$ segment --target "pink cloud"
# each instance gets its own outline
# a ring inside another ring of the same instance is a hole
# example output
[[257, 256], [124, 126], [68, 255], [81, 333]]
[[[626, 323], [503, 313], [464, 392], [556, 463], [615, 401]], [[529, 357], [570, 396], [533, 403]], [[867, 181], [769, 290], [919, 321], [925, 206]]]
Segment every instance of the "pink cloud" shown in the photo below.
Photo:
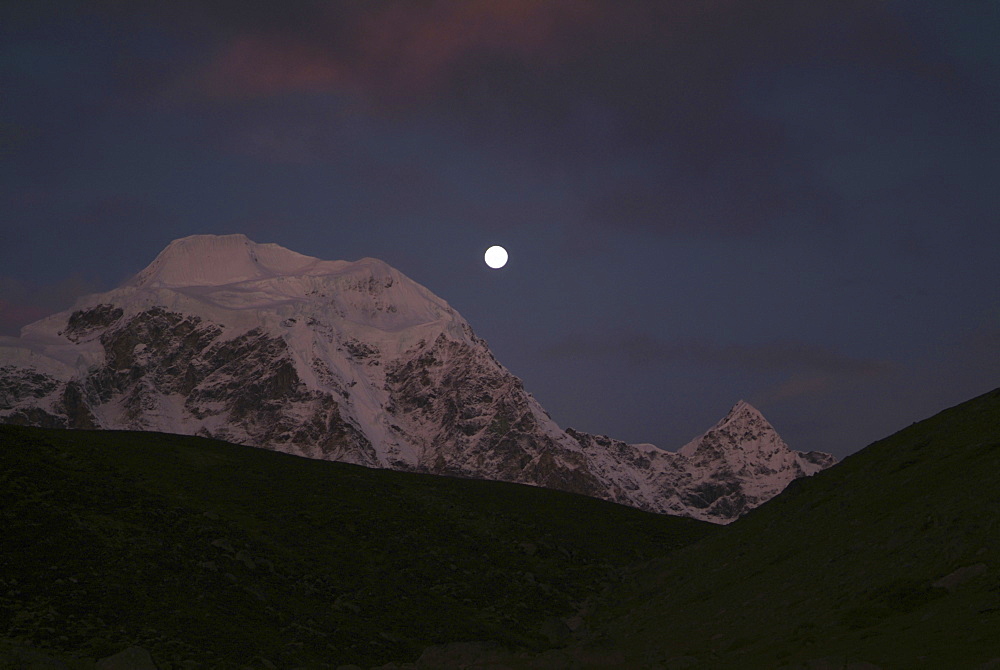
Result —
[[96, 292], [100, 289], [95, 282], [80, 276], [72, 276], [55, 283], [42, 285], [6, 277], [0, 277], [0, 326], [0, 335], [18, 336], [22, 327], [56, 312], [70, 307], [77, 298], [82, 295]]
[[381, 101], [402, 101], [428, 94], [445, 85], [463, 59], [476, 52], [502, 53], [546, 65], [560, 62], [580, 45], [579, 36], [598, 23], [598, 4], [592, 0], [507, 0], [501, 3], [483, 0], [466, 0], [462, 2], [437, 2], [430, 4], [394, 4], [354, 17], [348, 29], [332, 23], [345, 21], [344, 17], [315, 17], [319, 24], [305, 33], [245, 32], [230, 39], [198, 77], [202, 88], [211, 95], [229, 98], [250, 98], [297, 91], [327, 90], [341, 88]]
[[243, 35], [232, 40], [206, 69], [201, 78], [202, 85], [210, 95], [221, 97], [251, 98], [292, 91], [325, 89], [344, 80], [343, 67], [321, 49], [291, 42], [252, 35]]
[[362, 25], [359, 39], [360, 65], [366, 74], [401, 91], [415, 92], [432, 88], [443, 83], [462, 59], [475, 51], [493, 51], [550, 64], [561, 61], [568, 46], [565, 39], [595, 19], [594, 3], [576, 0], [572, 1], [539, 2], [535, 0], [508, 0], [502, 3], [474, 0], [466, 2], [438, 2], [425, 12], [412, 5], [399, 5], [379, 14], [369, 16]]
[[23, 326], [38, 320], [50, 314], [53, 310], [35, 305], [14, 303], [0, 298], [0, 335], [17, 335]]
[[[723, 85], [725, 77], [751, 55], [775, 54], [787, 40], [776, 39], [786, 33], [808, 40], [824, 26], [832, 9], [803, 9], [789, 0], [780, 0], [766, 12], [748, 0], [709, 0], [701, 2], [624, 3], [608, 0], [431, 0], [418, 3], [406, 2], [310, 4], [279, 12], [273, 8], [257, 12], [240, 10], [239, 17], [222, 12], [223, 40], [212, 57], [193, 74], [197, 92], [224, 99], [246, 99], [295, 92], [342, 90], [377, 104], [409, 104], [446, 92], [464, 72], [474, 77], [484, 61], [500, 55], [537, 70], [584, 61], [599, 63], [605, 53], [612, 59], [625, 52], [640, 53], [651, 44], [652, 72], [681, 71], [670, 85], [685, 86], [685, 67], [709, 90]], [[613, 84], [614, 63], [594, 75], [605, 85]], [[859, 33], [861, 51], [869, 50], [871, 38]], [[863, 11], [869, 22], [880, 19], [879, 10]], [[894, 53], [904, 48], [878, 44]]]

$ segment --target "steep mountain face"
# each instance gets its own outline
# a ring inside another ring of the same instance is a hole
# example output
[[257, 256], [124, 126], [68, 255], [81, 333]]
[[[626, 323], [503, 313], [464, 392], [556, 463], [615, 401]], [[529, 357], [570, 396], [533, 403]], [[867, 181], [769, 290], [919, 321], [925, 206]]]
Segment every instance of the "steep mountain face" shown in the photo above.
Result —
[[757, 410], [742, 402], [716, 427], [676, 453], [560, 428], [447, 303], [381, 261], [369, 258], [354, 262], [317, 260], [271, 244], [255, 244], [242, 235], [200, 236], [173, 241], [149, 266], [117, 290], [82, 298], [73, 309], [24, 327], [20, 338], [0, 338], [0, 422], [50, 427], [133, 429], [204, 435], [311, 457], [382, 467], [512, 481], [581, 493], [643, 508], [725, 523], [778, 493], [791, 480], [831, 465], [832, 456], [792, 452]]
[[782, 491], [792, 479], [813, 474], [837, 462], [831, 455], [820, 452], [797, 452], [790, 449], [767, 420], [748, 403], [740, 400], [718, 424], [680, 449], [677, 453], [685, 459], [690, 476], [682, 498], [685, 504], [700, 510], [708, 518], [733, 518], [765, 502]]

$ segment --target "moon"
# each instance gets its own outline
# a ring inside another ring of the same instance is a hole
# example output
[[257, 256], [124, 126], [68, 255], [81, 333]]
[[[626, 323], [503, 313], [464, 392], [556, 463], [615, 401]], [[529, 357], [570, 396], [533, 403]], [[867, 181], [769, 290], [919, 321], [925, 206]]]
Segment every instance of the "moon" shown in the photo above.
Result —
[[492, 246], [486, 250], [484, 257], [486, 263], [490, 268], [497, 269], [501, 268], [507, 263], [508, 257], [507, 251], [502, 246]]

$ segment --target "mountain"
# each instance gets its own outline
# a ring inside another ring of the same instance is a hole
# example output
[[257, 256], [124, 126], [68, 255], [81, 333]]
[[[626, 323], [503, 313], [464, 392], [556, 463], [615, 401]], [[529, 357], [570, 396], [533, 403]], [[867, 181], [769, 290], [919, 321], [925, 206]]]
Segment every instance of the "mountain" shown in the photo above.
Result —
[[629, 444], [603, 436], [595, 436], [568, 429], [567, 433], [584, 446], [587, 452], [602, 453], [610, 457], [605, 469], [619, 488], [630, 492], [630, 503], [643, 508], [710, 521], [727, 522], [737, 518], [778, 494], [794, 479], [811, 475], [837, 462], [831, 455], [820, 452], [799, 452], [791, 450], [761, 413], [741, 399], [719, 423], [675, 452], [665, 451], [651, 444]]
[[836, 463], [831, 455], [820, 452], [797, 452], [790, 449], [760, 412], [741, 399], [718, 424], [680, 449], [678, 454], [686, 459], [686, 468], [693, 476], [686, 488], [686, 504], [704, 510], [703, 517], [732, 518], [769, 500], [785, 489], [790, 479], [811, 475]]
[[560, 428], [454, 309], [431, 292], [379, 260], [325, 261], [238, 235], [198, 235], [173, 241], [143, 270], [115, 291], [81, 298], [73, 308], [24, 327], [20, 338], [0, 338], [0, 422], [38, 426], [148, 430], [213, 437], [309, 457], [378, 467], [519, 482], [593, 496], [650, 510], [727, 523], [782, 489], [789, 481], [833, 463], [831, 456], [791, 452], [756, 410], [740, 402], [723, 422], [678, 453]]
[[813, 477], [798, 480], [779, 495], [703, 541], [647, 563], [621, 588], [611, 591], [594, 604], [589, 645], [623, 650], [622, 667], [842, 669], [913, 668], [995, 668], [1000, 666], [1000, 543], [1000, 388], [910, 426], [855, 453]]

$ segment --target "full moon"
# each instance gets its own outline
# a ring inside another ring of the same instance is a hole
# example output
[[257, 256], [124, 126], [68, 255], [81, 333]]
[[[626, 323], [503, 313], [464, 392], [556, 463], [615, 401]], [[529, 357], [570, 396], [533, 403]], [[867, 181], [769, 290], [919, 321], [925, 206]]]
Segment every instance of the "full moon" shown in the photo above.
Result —
[[492, 246], [486, 250], [484, 258], [487, 265], [494, 269], [498, 269], [502, 267], [507, 263], [508, 257], [507, 251], [502, 246]]

